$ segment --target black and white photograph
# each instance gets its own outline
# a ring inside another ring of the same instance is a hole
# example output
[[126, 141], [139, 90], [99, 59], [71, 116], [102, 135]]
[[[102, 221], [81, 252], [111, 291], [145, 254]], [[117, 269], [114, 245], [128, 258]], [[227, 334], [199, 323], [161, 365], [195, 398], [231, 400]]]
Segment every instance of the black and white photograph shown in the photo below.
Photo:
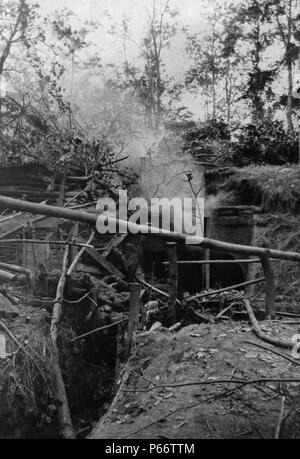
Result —
[[0, 0], [0, 440], [100, 440], [98, 451], [107, 456], [199, 456], [203, 451], [201, 440], [258, 440], [300, 439], [300, 0]]

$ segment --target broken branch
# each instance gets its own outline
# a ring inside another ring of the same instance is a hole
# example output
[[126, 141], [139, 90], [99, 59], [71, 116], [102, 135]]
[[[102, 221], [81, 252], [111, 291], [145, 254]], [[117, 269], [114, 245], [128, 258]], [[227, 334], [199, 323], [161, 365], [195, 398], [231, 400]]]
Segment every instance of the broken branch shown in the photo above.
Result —
[[61, 403], [58, 408], [60, 431], [63, 438], [68, 439], [75, 439], [76, 437], [75, 431], [72, 423], [68, 401], [65, 387], [59, 361], [58, 337], [59, 333], [59, 325], [61, 321], [62, 313], [62, 304], [66, 279], [67, 268], [69, 253], [69, 246], [67, 245], [66, 247], [63, 261], [62, 272], [57, 289], [57, 293], [53, 310], [51, 325], [51, 337], [53, 348], [54, 370], [55, 381], [56, 385], [57, 397]]

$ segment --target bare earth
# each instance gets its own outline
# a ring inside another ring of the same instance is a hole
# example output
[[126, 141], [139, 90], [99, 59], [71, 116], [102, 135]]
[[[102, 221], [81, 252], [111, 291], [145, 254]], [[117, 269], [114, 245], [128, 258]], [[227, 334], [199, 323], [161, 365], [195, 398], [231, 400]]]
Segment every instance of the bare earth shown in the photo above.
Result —
[[[268, 351], [244, 342], [251, 341], [278, 351], [291, 358], [291, 352], [273, 347], [257, 339], [246, 322], [224, 322], [212, 325], [192, 325], [184, 328], [175, 334], [163, 329], [155, 332], [140, 333], [137, 337], [134, 356], [130, 361], [123, 373], [122, 390], [106, 415], [91, 434], [89, 438], [121, 439], [125, 438], [140, 439], [153, 439], [270, 438], [275, 437], [282, 404], [282, 397], [285, 396], [284, 414], [280, 427], [280, 438], [300, 438], [300, 417], [297, 410], [300, 406], [300, 384], [271, 382], [247, 385], [233, 391], [239, 385], [227, 382], [216, 384], [216, 380], [253, 379], [267, 378], [274, 379], [300, 379], [300, 359], [298, 365]], [[260, 327], [274, 336], [289, 339], [299, 332], [299, 326], [265, 322]], [[155, 386], [191, 383], [207, 381], [209, 385], [193, 385], [181, 387], [159, 387], [147, 391]]]

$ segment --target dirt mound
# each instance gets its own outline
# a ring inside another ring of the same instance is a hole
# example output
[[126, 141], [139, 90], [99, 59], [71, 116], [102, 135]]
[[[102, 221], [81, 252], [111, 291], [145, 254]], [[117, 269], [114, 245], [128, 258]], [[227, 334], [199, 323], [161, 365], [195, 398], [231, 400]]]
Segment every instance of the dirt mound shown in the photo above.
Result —
[[250, 166], [242, 169], [234, 168], [226, 168], [222, 170], [208, 171], [206, 174], [208, 193], [215, 194], [222, 190], [230, 193], [234, 193], [239, 204], [254, 205], [261, 206], [264, 212], [272, 212], [298, 214], [300, 213], [300, 171], [298, 166]]
[[[271, 352], [247, 343], [247, 341], [265, 345], [255, 338], [247, 322], [206, 325], [192, 325], [184, 328], [175, 334], [163, 329], [153, 332], [140, 333], [137, 337], [135, 352], [124, 371], [121, 388], [111, 408], [91, 435], [91, 438], [102, 438], [119, 439], [126, 438], [171, 439], [182, 438], [186, 439], [209, 438], [274, 438], [277, 426], [283, 394], [285, 398], [285, 418], [281, 428], [281, 434], [284, 438], [299, 436], [299, 420], [296, 413], [300, 403], [299, 389], [300, 384], [291, 383], [280, 384], [277, 379], [300, 378], [300, 370], [298, 366]], [[273, 335], [290, 338], [299, 330], [295, 326], [278, 323], [266, 323], [261, 327]], [[232, 381], [237, 379], [260, 380], [265, 378], [275, 381], [240, 386]], [[197, 382], [202, 384], [190, 384]]]

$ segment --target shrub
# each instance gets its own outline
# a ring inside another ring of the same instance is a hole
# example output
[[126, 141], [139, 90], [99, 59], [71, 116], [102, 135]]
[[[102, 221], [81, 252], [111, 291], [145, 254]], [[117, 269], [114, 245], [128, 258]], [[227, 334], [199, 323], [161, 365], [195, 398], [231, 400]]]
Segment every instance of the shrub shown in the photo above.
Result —
[[257, 164], [263, 164], [280, 165], [288, 162], [291, 163], [297, 162], [298, 154], [298, 143], [297, 134], [289, 134], [284, 130], [283, 123], [279, 121], [264, 120], [264, 121], [256, 124], [250, 123], [240, 128], [233, 143], [233, 160], [235, 165], [240, 166], [248, 165], [252, 163]]

